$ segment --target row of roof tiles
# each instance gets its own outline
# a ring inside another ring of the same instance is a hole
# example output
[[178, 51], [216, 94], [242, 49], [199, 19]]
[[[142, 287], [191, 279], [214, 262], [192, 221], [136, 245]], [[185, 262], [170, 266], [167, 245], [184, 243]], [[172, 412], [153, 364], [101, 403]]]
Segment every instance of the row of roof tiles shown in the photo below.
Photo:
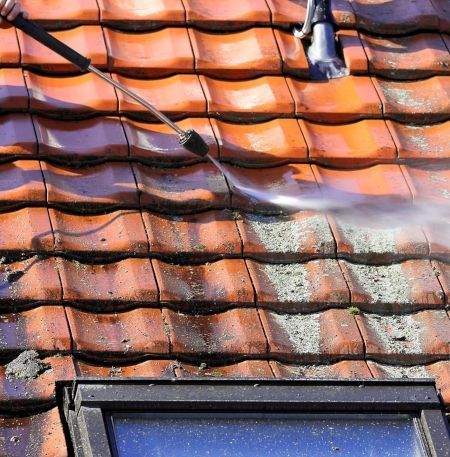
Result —
[[[157, 78], [179, 73], [198, 73], [225, 79], [242, 79], [265, 75], [279, 75], [283, 73], [308, 78], [309, 68], [305, 50], [302, 43], [290, 33], [269, 28], [254, 28], [241, 32], [225, 34], [215, 34], [193, 29], [177, 28], [166, 28], [145, 34], [125, 33], [97, 26], [83, 26], [78, 28], [54, 33], [56, 37], [92, 60], [93, 64], [99, 68], [132, 76]], [[450, 36], [430, 33], [422, 33], [410, 36], [387, 38], [373, 37], [352, 31], [341, 31], [338, 35], [346, 64], [352, 74], [372, 74], [395, 79], [411, 79], [450, 73]], [[78, 74], [79, 70], [63, 58], [20, 31], [16, 40], [16, 29], [6, 29], [0, 33], [1, 48], [0, 55], [0, 64], [33, 68], [40, 71]]]

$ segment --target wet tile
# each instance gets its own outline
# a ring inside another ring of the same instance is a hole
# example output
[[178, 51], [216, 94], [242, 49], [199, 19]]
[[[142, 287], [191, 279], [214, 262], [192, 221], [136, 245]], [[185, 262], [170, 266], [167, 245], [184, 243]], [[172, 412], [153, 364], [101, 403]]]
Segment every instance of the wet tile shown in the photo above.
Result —
[[208, 113], [212, 116], [221, 118], [232, 121], [260, 121], [277, 117], [288, 117], [294, 115], [294, 104], [284, 78], [275, 76], [265, 76], [250, 80], [244, 81], [227, 81], [219, 80], [204, 76], [200, 76], [200, 80], [207, 100], [208, 108]]
[[423, 33], [412, 36], [382, 38], [366, 35], [361, 35], [361, 39], [369, 62], [369, 69], [371, 73], [387, 78], [398, 79], [417, 79], [442, 74], [448, 74], [450, 71], [450, 57], [447, 49], [439, 34], [435, 33]]
[[109, 306], [116, 308], [125, 306], [129, 308], [136, 306], [155, 306], [158, 302], [158, 292], [150, 260], [129, 258], [116, 263], [93, 265], [58, 258], [58, 268], [61, 278], [64, 301], [81, 303], [88, 307], [98, 307], [105, 308]]
[[224, 34], [210, 33], [190, 28], [189, 33], [195, 58], [195, 68], [199, 73], [223, 79], [241, 79], [254, 77], [260, 75], [281, 74], [281, 59], [272, 29], [267, 28], [252, 28], [242, 32]]
[[[169, 127], [164, 124], [147, 123], [139, 122], [124, 118], [122, 121], [129, 144], [131, 157], [135, 158], [142, 162], [152, 165], [185, 165], [202, 161], [199, 157], [188, 151], [179, 144], [179, 136]], [[192, 129], [199, 133], [209, 147], [209, 154], [214, 157], [218, 157], [218, 148], [216, 140], [210, 124], [208, 118], [188, 118], [176, 123], [185, 131]]]
[[423, 125], [407, 124], [391, 121], [386, 121], [387, 125], [398, 150], [398, 155], [399, 159], [409, 162], [413, 160], [422, 161], [428, 161], [434, 159], [447, 159], [448, 155], [448, 133], [450, 129], [450, 121], [439, 124]]
[[211, 211], [192, 215], [178, 216], [166, 216], [154, 213], [143, 212], [143, 218], [149, 241], [151, 254], [164, 259], [180, 259], [186, 261], [214, 260], [225, 257], [240, 257], [242, 253], [241, 240], [232, 214], [228, 211]]
[[187, 213], [196, 211], [212, 209], [223, 209], [229, 205], [229, 191], [223, 175], [211, 164], [201, 164], [179, 169], [162, 169], [146, 167], [140, 164], [132, 164], [141, 195], [141, 205], [147, 208], [165, 212]]
[[450, 303], [450, 265], [444, 262], [432, 261], [432, 268], [435, 275], [438, 279], [441, 285], [445, 295], [446, 304]]
[[138, 207], [138, 193], [131, 168], [128, 163], [109, 163], [85, 169], [58, 167], [42, 162], [42, 167], [46, 183], [49, 203], [56, 207], [69, 208], [77, 212], [92, 209], [111, 209], [119, 207]]
[[[46, 252], [53, 251], [53, 232], [50, 223], [48, 212], [46, 208], [24, 208], [19, 210], [0, 214], [0, 226], [4, 228], [0, 233], [0, 250], [5, 253], [14, 255], [25, 251], [42, 252]], [[16, 227], [20, 227], [19, 232]]]
[[103, 366], [90, 364], [81, 360], [75, 362], [75, 368], [78, 375], [88, 377], [116, 378], [141, 377], [153, 377], [157, 378], [174, 377], [173, 361], [168, 360], [149, 360], [139, 363], [125, 366], [121, 366], [117, 364], [113, 365]]
[[128, 145], [123, 128], [119, 119], [114, 117], [98, 117], [90, 119], [77, 121], [66, 121], [46, 118], [39, 116], [34, 116], [33, 121], [39, 145], [39, 157], [51, 157], [53, 160], [70, 163], [87, 161], [92, 162], [128, 157]]
[[105, 38], [108, 49], [109, 69], [112, 71], [137, 77], [162, 77], [177, 73], [194, 73], [194, 59], [188, 33], [185, 28], [165, 28], [157, 31], [146, 33], [126, 33], [106, 28], [104, 30]]
[[287, 77], [287, 82], [295, 101], [295, 115], [314, 121], [328, 123], [340, 123], [356, 121], [362, 118], [380, 118], [382, 113], [380, 100], [371, 82], [370, 78], [349, 76], [350, 77], [329, 80], [327, 83], [296, 80]]
[[40, 360], [43, 366], [42, 372], [38, 374], [35, 378], [24, 379], [20, 377], [16, 378], [8, 372], [8, 365], [0, 366], [0, 405], [3, 410], [15, 412], [21, 410], [32, 410], [55, 404], [56, 402], [56, 394], [55, 383], [59, 381], [72, 381], [75, 377], [74, 365], [70, 356], [64, 356], [62, 357], [48, 357]]
[[208, 367], [205, 363], [198, 366], [186, 364], [184, 363], [179, 365], [176, 370], [177, 377], [196, 378], [201, 377], [222, 378], [272, 378], [273, 374], [267, 361], [253, 360], [249, 360], [238, 363], [229, 365]]
[[258, 211], [268, 213], [279, 213], [283, 211], [292, 212], [301, 210], [305, 205], [307, 209], [312, 205], [309, 199], [318, 197], [319, 191], [315, 178], [309, 165], [301, 164], [291, 164], [284, 166], [271, 168], [266, 170], [237, 168], [225, 165], [240, 187], [245, 189], [245, 192], [235, 188], [232, 189], [232, 207], [247, 211]]
[[401, 168], [403, 173], [410, 188], [415, 202], [420, 203], [420, 202], [433, 203], [445, 205], [449, 203], [450, 197], [450, 170], [445, 166], [439, 166], [427, 165], [423, 168], [402, 165]]
[[0, 160], [24, 156], [28, 158], [37, 155], [37, 146], [36, 137], [31, 120], [30, 116], [26, 114], [19, 114], [15, 113], [13, 114], [4, 115], [0, 117]]
[[331, 125], [317, 124], [306, 121], [300, 120], [300, 125], [308, 146], [310, 159], [320, 164], [338, 167], [353, 168], [359, 166], [368, 166], [380, 163], [391, 163], [396, 161], [396, 148], [391, 136], [383, 120], [362, 120], [355, 123], [339, 125]]
[[215, 312], [233, 307], [244, 306], [253, 306], [255, 299], [252, 284], [244, 260], [240, 259], [226, 259], [204, 265], [175, 265], [156, 260], [152, 260], [160, 295], [161, 306], [167, 306], [188, 312], [211, 311]]
[[38, 161], [30, 160], [21, 160], [0, 165], [0, 205], [3, 209], [32, 205], [44, 205], [46, 201], [46, 194], [41, 170]]
[[271, 121], [255, 124], [233, 124], [214, 119], [210, 120], [219, 145], [220, 157], [223, 162], [229, 162], [244, 166], [267, 167], [289, 163], [306, 162], [307, 158], [307, 147], [296, 119], [276, 119]]
[[246, 309], [234, 309], [223, 313], [210, 315], [190, 315], [178, 313], [167, 309], [163, 310], [165, 320], [169, 328], [173, 355], [200, 361], [219, 359], [222, 363], [248, 356], [265, 356], [267, 348], [266, 341], [256, 309]]
[[18, 43], [15, 29], [11, 27], [11, 28], [3, 29], [5, 28], [0, 29], [0, 63], [2, 66], [18, 66], [20, 63], [20, 51]]
[[28, 109], [29, 99], [27, 90], [24, 79], [23, 74], [21, 69], [3, 68], [0, 71], [0, 104], [2, 112], [9, 111], [23, 111]]
[[72, 308], [66, 309], [69, 324], [73, 338], [73, 350], [78, 353], [83, 353], [104, 363], [109, 360], [116, 360], [125, 359], [129, 361], [147, 355], [167, 355], [169, 350], [169, 340], [164, 328], [161, 311], [157, 309], [138, 309], [118, 314], [91, 314]]
[[447, 120], [450, 112], [450, 83], [448, 79], [442, 76], [436, 76], [428, 79], [410, 82], [398, 82], [371, 78], [383, 103], [383, 111], [385, 116], [392, 119], [404, 122], [411, 122], [421, 124], [435, 122], [442, 120]]
[[287, 216], [267, 216], [247, 213], [240, 216], [237, 220], [237, 224], [243, 243], [245, 257], [265, 262], [296, 262], [308, 260], [319, 257], [335, 257], [335, 243], [329, 226], [326, 217], [320, 213], [306, 211]]
[[347, 286], [337, 261], [332, 259], [320, 259], [305, 263], [281, 264], [265, 264], [247, 260], [249, 270], [256, 293], [256, 302], [259, 307], [272, 309], [278, 312], [310, 312], [328, 308], [345, 306], [349, 303], [350, 297]]
[[29, 259], [12, 263], [0, 265], [0, 299], [6, 306], [17, 305], [18, 303], [43, 302], [56, 302], [60, 301], [62, 297], [61, 290], [61, 285], [56, 268], [56, 263], [54, 258], [49, 258], [42, 260], [37, 257], [30, 257]]
[[283, 73], [305, 78], [309, 78], [309, 66], [304, 47], [301, 39], [294, 36], [292, 32], [287, 32], [280, 30], [274, 30], [275, 35], [282, 59], [282, 67]]
[[447, 0], [430, 0], [435, 10], [436, 14], [438, 18], [439, 26], [439, 31], [446, 33], [450, 33], [450, 8]]
[[448, 360], [450, 348], [448, 342], [448, 336], [450, 332], [450, 321], [445, 311], [435, 311], [427, 310], [415, 314], [403, 315], [382, 316], [377, 314], [367, 314], [356, 316], [358, 325], [365, 342], [366, 356], [374, 361], [392, 364], [409, 365], [424, 364], [442, 359]]
[[358, 27], [378, 34], [398, 34], [400, 29], [403, 33], [413, 32], [419, 30], [436, 30], [438, 27], [438, 20], [430, 0], [395, 0], [391, 1], [381, 0], [352, 0], [351, 3], [356, 15], [356, 22]]
[[35, 74], [25, 71], [24, 73], [26, 82], [30, 96], [30, 110], [34, 113], [43, 113], [47, 116], [51, 116], [59, 118], [84, 117], [94, 114], [112, 113], [117, 111], [117, 98], [113, 87], [97, 76], [90, 73], [71, 77], [57, 78]]
[[359, 74], [366, 75], [368, 72], [368, 68], [369, 62], [362, 43], [359, 34], [356, 30], [341, 30], [336, 34], [341, 47], [345, 65], [349, 70], [351, 75]]
[[66, 352], [71, 350], [71, 339], [63, 307], [57, 306], [43, 306], [19, 313], [3, 314], [0, 315], [0, 356], [10, 358], [26, 350], [34, 350], [44, 352], [47, 354], [56, 354], [62, 352]]
[[0, 442], [0, 454], [10, 457], [22, 457], [26, 456], [41, 457], [67, 457], [68, 453], [65, 437], [60, 417], [59, 409], [56, 407], [49, 411], [31, 416], [9, 417], [8, 416], [0, 417], [0, 430], [3, 438]]
[[257, 25], [269, 25], [271, 21], [270, 12], [265, 1], [261, 0], [244, 0], [237, 2], [230, 2], [226, 0], [182, 0], [186, 11], [188, 24], [194, 25], [196, 28], [217, 30], [242, 29]]
[[261, 320], [269, 343], [269, 356], [282, 361], [308, 363], [318, 363], [329, 362], [345, 358], [363, 358], [363, 343], [354, 319], [347, 310], [331, 309], [321, 313], [307, 314], [277, 314], [273, 312], [264, 310], [260, 311]]
[[[45, 72], [60, 73], [73, 73], [78, 74], [80, 70], [73, 64], [44, 45], [35, 40], [20, 30], [17, 31], [21, 54], [21, 62], [24, 67], [30, 68]], [[107, 54], [104, 37], [100, 26], [82, 26], [68, 30], [53, 32], [52, 35], [76, 51], [90, 59], [93, 65], [103, 69], [107, 67]]]
[[124, 210], [102, 215], [74, 215], [65, 213], [50, 208], [49, 212], [55, 238], [55, 249], [74, 256], [92, 260], [93, 257], [102, 258], [113, 258], [134, 255], [148, 255], [148, 243], [141, 216], [140, 211]]
[[122, 0], [98, 0], [98, 4], [100, 9], [100, 15], [102, 24], [106, 24], [119, 29], [146, 30], [168, 25], [184, 25], [185, 21], [185, 11], [181, 0], [154, 0], [150, 2], [147, 0], [134, 0], [125, 2]]
[[280, 378], [309, 379], [326, 378], [365, 379], [372, 378], [372, 375], [365, 361], [353, 360], [347, 360], [331, 364], [323, 365], [289, 365], [274, 361], [270, 361], [270, 365], [274, 373], [275, 377]]
[[442, 308], [444, 304], [444, 294], [429, 262], [425, 260], [412, 260], [401, 263], [383, 266], [371, 266], [339, 261], [350, 289], [352, 305], [373, 312], [406, 312], [429, 308]]

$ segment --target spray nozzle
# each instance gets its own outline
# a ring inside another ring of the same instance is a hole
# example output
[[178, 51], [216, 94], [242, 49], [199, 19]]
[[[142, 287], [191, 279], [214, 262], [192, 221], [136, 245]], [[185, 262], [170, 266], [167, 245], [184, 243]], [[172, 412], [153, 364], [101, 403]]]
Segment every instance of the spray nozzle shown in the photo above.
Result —
[[204, 157], [208, 154], [209, 150], [209, 146], [207, 144], [197, 132], [191, 129], [180, 134], [179, 139], [179, 144], [189, 151], [195, 154], [200, 157]]

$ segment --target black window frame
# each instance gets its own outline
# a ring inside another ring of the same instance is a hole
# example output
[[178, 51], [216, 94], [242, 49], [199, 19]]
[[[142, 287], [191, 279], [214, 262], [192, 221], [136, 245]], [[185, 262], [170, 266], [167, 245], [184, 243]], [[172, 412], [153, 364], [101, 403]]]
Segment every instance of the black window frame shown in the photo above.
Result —
[[108, 418], [112, 413], [131, 412], [161, 413], [166, 412], [195, 412], [278, 413], [371, 413], [402, 413], [413, 414], [418, 418], [422, 435], [432, 457], [450, 457], [450, 428], [444, 412], [444, 406], [437, 392], [433, 379], [364, 380], [344, 380], [316, 379], [310, 380], [260, 379], [156, 379], [152, 378], [104, 379], [80, 378], [69, 384], [61, 384], [59, 391], [62, 396], [63, 413], [73, 446], [72, 451], [76, 457], [115, 457], [112, 448], [112, 434]]

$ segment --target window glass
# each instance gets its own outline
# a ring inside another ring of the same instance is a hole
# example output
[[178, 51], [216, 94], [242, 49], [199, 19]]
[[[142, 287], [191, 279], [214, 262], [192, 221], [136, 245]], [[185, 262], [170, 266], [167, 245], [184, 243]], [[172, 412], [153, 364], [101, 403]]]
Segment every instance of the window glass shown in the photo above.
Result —
[[406, 414], [350, 415], [323, 415], [227, 414], [169, 414], [165, 413], [153, 414], [129, 413], [130, 414], [112, 414], [110, 418], [116, 446], [119, 457], [203, 457], [207, 456], [222, 457], [347, 457], [427, 457], [415, 418]]

